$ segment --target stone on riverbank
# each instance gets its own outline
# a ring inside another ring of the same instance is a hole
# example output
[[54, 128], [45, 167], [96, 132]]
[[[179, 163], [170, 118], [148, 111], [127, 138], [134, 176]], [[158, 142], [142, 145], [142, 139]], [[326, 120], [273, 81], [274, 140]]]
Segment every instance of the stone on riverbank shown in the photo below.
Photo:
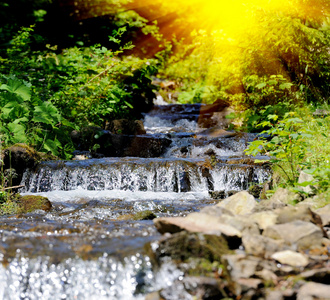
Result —
[[311, 223], [298, 220], [288, 223], [282, 224], [278, 224], [271, 226], [267, 227], [263, 233], [264, 236], [279, 240], [280, 239], [284, 240], [287, 244], [296, 247], [300, 250], [312, 249], [314, 247], [320, 247], [322, 244], [323, 233], [321, 229], [317, 226]]
[[252, 212], [255, 207], [257, 203], [254, 197], [247, 192], [246, 191], [242, 191], [235, 194], [230, 197], [229, 197], [217, 204], [217, 206], [219, 206], [225, 208], [235, 214], [242, 215]]

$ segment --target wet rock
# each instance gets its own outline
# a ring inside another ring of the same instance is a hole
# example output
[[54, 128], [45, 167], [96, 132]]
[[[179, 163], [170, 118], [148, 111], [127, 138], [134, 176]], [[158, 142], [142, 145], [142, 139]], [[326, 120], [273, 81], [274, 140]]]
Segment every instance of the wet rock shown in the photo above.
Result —
[[228, 138], [236, 136], [238, 134], [235, 132], [230, 132], [225, 130], [221, 128], [216, 127], [212, 127], [212, 128], [207, 129], [201, 132], [196, 137], [205, 136], [213, 138]]
[[330, 299], [330, 285], [311, 282], [307, 282], [309, 283], [304, 284], [299, 290], [297, 294], [297, 300], [312, 300], [321, 299], [323, 300]]
[[307, 266], [309, 262], [308, 257], [300, 253], [292, 251], [293, 250], [286, 250], [278, 252], [277, 252], [272, 255], [271, 254], [271, 258], [279, 262], [279, 263], [288, 265], [294, 267], [305, 267]]
[[246, 191], [242, 191], [224, 200], [217, 204], [217, 206], [223, 207], [231, 211], [232, 213], [240, 215], [248, 214], [248, 213], [252, 212], [255, 207], [257, 203], [254, 197], [247, 192]]
[[3, 159], [4, 164], [3, 168], [4, 170], [9, 169], [14, 169], [17, 175], [12, 178], [12, 185], [16, 186], [20, 184], [25, 169], [30, 168], [34, 168], [41, 159], [42, 161], [42, 155], [27, 145], [23, 144], [17, 144], [4, 150]]
[[250, 215], [249, 216], [250, 219], [257, 223], [259, 227], [261, 230], [265, 230], [268, 227], [276, 224], [277, 222], [278, 214], [277, 214], [273, 211], [260, 211], [262, 212], [257, 212]]
[[171, 143], [171, 139], [148, 136], [140, 136], [118, 135], [108, 133], [101, 136], [98, 141], [100, 147], [97, 151], [107, 157], [123, 157], [127, 156], [136, 157], [158, 157], [162, 155]]
[[163, 236], [163, 238], [157, 242], [156, 247], [154, 244], [150, 245], [151, 248], [157, 262], [159, 262], [161, 258], [169, 256], [173, 260], [179, 262], [183, 262], [188, 260], [192, 258], [202, 258], [207, 260], [211, 262], [215, 261], [219, 261], [222, 256], [230, 251], [229, 250], [226, 240], [221, 236], [212, 235], [197, 233], [190, 233], [186, 231], [181, 231], [183, 232], [176, 233], [169, 236]]
[[35, 210], [39, 210], [50, 211], [52, 207], [52, 205], [48, 198], [40, 196], [32, 195], [24, 195], [26, 196], [21, 196], [18, 201], [19, 204], [22, 209], [22, 213], [24, 213], [31, 212]]
[[98, 140], [100, 136], [101, 136], [106, 133], [106, 131], [99, 127], [93, 126], [86, 126], [79, 131], [75, 130], [72, 131], [70, 135], [73, 142], [77, 150], [86, 151], [88, 151], [92, 149], [95, 144], [99, 144]]
[[213, 234], [222, 234], [228, 238], [235, 239], [240, 239], [241, 235], [241, 232], [232, 226], [223, 223], [219, 221], [217, 217], [206, 214], [197, 213], [193, 213], [185, 217], [160, 218], [154, 219], [154, 223], [157, 229], [161, 233], [169, 232], [174, 233], [179, 232], [185, 230], [191, 232], [199, 232]]
[[82, 160], [91, 159], [92, 157], [92, 153], [89, 151], [84, 151], [76, 150], [71, 153], [75, 156], [71, 159], [74, 160]]
[[269, 237], [275, 239], [282, 239], [289, 245], [295, 246], [299, 250], [312, 249], [310, 248], [321, 246], [322, 244], [323, 233], [321, 229], [317, 226], [311, 223], [297, 220], [289, 223], [279, 224], [267, 227], [263, 233], [264, 236]]
[[250, 187], [249, 188], [248, 190], [249, 194], [250, 194], [256, 198], [260, 198], [260, 194], [263, 188], [263, 186], [259, 185], [254, 185]]
[[277, 240], [267, 237], [259, 235], [249, 235], [245, 234], [247, 235], [243, 235], [242, 240], [243, 245], [246, 253], [249, 254], [259, 257], [266, 258], [266, 259], [270, 258], [272, 254], [283, 249], [284, 247], [284, 241], [282, 240]]
[[111, 133], [115, 134], [136, 135], [146, 134], [143, 123], [141, 120], [134, 120], [121, 119], [117, 120], [113, 120], [106, 122], [105, 130], [109, 130]]
[[149, 210], [145, 210], [145, 211], [138, 212], [134, 215], [133, 219], [137, 221], [138, 220], [152, 220], [156, 218], [157, 217], [153, 212]]
[[221, 199], [225, 199], [227, 196], [225, 191], [209, 191], [210, 197], [213, 199], [219, 200]]

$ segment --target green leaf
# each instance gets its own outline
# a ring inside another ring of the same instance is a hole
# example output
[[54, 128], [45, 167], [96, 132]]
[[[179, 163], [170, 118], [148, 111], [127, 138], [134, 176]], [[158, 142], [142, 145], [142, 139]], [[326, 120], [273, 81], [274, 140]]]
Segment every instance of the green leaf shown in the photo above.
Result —
[[61, 147], [61, 143], [55, 138], [55, 140], [54, 141], [50, 139], [46, 139], [43, 145], [44, 149], [51, 152], [53, 155], [57, 156], [59, 155], [58, 148]]
[[261, 89], [265, 87], [266, 87], [267, 84], [264, 82], [258, 84], [257, 83], [256, 88]]
[[33, 118], [32, 121], [40, 123], [43, 123], [48, 124], [54, 126], [58, 123], [61, 122], [61, 117], [57, 109], [54, 105], [49, 102], [44, 102], [40, 105], [35, 107], [33, 114]]
[[15, 94], [20, 97], [25, 101], [30, 100], [31, 96], [31, 85], [27, 83], [16, 78], [10, 78], [7, 83], [8, 84], [3, 84], [0, 86], [0, 90], [6, 90], [7, 92]]
[[12, 142], [15, 143], [26, 143], [27, 141], [27, 137], [25, 131], [25, 127], [22, 125], [21, 124], [9, 123], [7, 126], [11, 133], [13, 137], [12, 138]]
[[290, 89], [291, 88], [293, 84], [291, 83], [283, 83], [281, 84], [280, 84], [279, 88], [283, 90], [286, 89]]

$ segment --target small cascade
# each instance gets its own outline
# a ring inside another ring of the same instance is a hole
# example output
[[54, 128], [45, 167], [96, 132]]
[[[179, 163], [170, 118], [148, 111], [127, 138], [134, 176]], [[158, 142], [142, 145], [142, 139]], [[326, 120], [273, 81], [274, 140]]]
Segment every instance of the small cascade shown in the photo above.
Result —
[[135, 192], [139, 191], [150, 192], [174, 192], [207, 191], [206, 181], [197, 160], [173, 159], [159, 159], [129, 158], [118, 161], [119, 159], [105, 158], [103, 159], [93, 159], [82, 161], [52, 162], [41, 163], [35, 171], [28, 171], [24, 174], [22, 182], [25, 186], [25, 191], [30, 193], [55, 191], [70, 191], [80, 189], [90, 191], [119, 190]]

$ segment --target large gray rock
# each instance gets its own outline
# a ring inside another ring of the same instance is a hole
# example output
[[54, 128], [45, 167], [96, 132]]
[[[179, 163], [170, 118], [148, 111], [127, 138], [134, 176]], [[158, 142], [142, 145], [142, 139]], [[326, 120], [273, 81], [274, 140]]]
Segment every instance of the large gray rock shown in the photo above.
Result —
[[246, 191], [242, 191], [238, 193], [237, 193], [232, 196], [225, 199], [218, 203], [217, 206], [222, 207], [229, 210], [230, 211], [234, 214], [241, 215], [247, 214], [252, 212], [257, 204], [257, 203], [254, 197], [247, 192]]
[[329, 300], [330, 298], [330, 285], [326, 284], [322, 284], [313, 282], [309, 282], [305, 284], [299, 289], [297, 296], [297, 300], [318, 300], [316, 299], [325, 300]]
[[264, 236], [269, 237], [275, 239], [282, 239], [289, 245], [296, 247], [300, 250], [310, 249], [314, 247], [320, 247], [322, 244], [323, 235], [323, 231], [318, 226], [311, 223], [297, 220], [289, 223], [273, 225], [274, 226], [267, 227], [263, 233]]

